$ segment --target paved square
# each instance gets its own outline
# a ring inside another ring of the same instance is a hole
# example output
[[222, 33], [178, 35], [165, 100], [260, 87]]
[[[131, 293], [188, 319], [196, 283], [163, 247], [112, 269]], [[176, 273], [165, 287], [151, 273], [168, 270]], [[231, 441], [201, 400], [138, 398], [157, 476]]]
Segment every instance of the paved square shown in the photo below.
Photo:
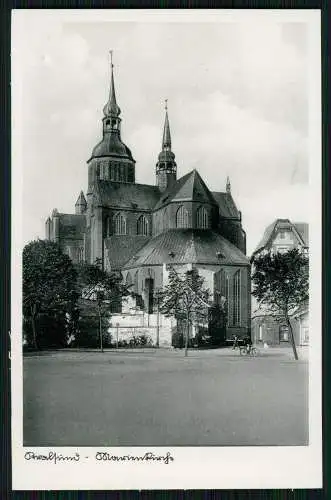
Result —
[[183, 351], [147, 349], [143, 351], [76, 352], [66, 351], [24, 356], [24, 446], [146, 446], [215, 445], [219, 446], [246, 445], [304, 445], [308, 443], [308, 362], [304, 360], [294, 362], [289, 350], [270, 349], [262, 352], [259, 357], [240, 357], [238, 352], [227, 349], [189, 352], [189, 356], [185, 359]]

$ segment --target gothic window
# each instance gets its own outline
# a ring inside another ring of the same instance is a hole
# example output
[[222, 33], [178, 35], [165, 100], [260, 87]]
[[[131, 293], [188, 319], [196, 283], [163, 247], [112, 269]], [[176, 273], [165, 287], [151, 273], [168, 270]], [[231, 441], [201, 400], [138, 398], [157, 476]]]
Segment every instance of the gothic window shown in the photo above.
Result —
[[126, 233], [126, 217], [119, 213], [115, 215], [113, 221], [113, 230], [115, 235], [125, 235]]
[[148, 221], [144, 215], [142, 215], [138, 218], [137, 223], [137, 234], [139, 235], [143, 235], [147, 236], [148, 234]]
[[137, 270], [134, 275], [134, 293], [138, 294], [139, 283], [138, 278], [138, 270]]
[[196, 214], [197, 220], [197, 228], [203, 229], [207, 229], [208, 227], [208, 214], [207, 210], [203, 207], [199, 207], [197, 211], [197, 216]]
[[186, 209], [182, 206], [177, 210], [176, 217], [176, 227], [179, 228], [187, 228], [189, 227], [188, 218], [188, 213]]
[[240, 295], [241, 281], [240, 270], [239, 270], [234, 274], [233, 279], [233, 324], [235, 325], [239, 325], [240, 323], [240, 318], [241, 314], [240, 308], [241, 310]]
[[226, 272], [222, 268], [218, 274], [217, 272], [215, 283], [215, 289], [219, 291], [220, 297], [224, 297], [226, 302], [227, 315], [229, 318], [229, 277]]
[[81, 263], [84, 261], [84, 249], [85, 248], [81, 247], [79, 248], [78, 249], [77, 256], [78, 258], [78, 262]]

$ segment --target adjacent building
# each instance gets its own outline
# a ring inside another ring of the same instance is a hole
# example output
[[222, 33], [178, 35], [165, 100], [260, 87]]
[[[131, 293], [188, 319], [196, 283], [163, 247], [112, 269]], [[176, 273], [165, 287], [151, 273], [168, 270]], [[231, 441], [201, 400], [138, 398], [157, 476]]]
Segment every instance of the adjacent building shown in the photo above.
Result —
[[[293, 248], [300, 248], [304, 252], [308, 254], [309, 250], [309, 229], [307, 223], [297, 222], [292, 223], [289, 219], [277, 219], [265, 229], [262, 239], [253, 253], [254, 258], [266, 252], [286, 252]], [[252, 296], [252, 338], [255, 343], [266, 343], [271, 345], [284, 344], [290, 342], [289, 334], [287, 325], [281, 321], [267, 313], [263, 308], [258, 306], [256, 299]], [[309, 342], [309, 304], [305, 303], [294, 312], [291, 317], [291, 322], [295, 339], [296, 345], [307, 345]]]

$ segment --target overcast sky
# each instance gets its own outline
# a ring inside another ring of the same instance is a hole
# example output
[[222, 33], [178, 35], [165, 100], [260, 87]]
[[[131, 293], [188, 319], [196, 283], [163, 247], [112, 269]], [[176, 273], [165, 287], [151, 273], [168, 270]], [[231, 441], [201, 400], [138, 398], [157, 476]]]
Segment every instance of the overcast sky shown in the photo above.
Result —
[[[14, 84], [14, 109], [19, 108], [19, 138], [14, 136], [14, 146], [20, 147], [23, 173], [23, 242], [44, 236], [44, 221], [55, 207], [61, 212], [74, 213], [74, 205], [81, 188], [86, 194], [87, 180], [87, 162], [93, 148], [102, 137], [102, 110], [109, 92], [109, 50], [114, 49], [114, 66], [117, 100], [122, 112], [122, 139], [130, 148], [136, 161], [136, 181], [140, 183], [154, 183], [156, 158], [160, 150], [164, 117], [164, 98], [168, 99], [172, 144], [178, 167], [179, 177], [196, 167], [211, 190], [224, 192], [227, 174], [230, 178], [234, 198], [243, 215], [243, 226], [247, 233], [248, 253], [256, 246], [266, 226], [279, 217], [309, 222], [309, 168], [308, 153], [310, 136], [309, 117], [309, 77], [314, 52], [310, 50], [308, 24], [302, 20], [285, 20], [286, 10], [275, 16], [261, 16], [254, 12], [229, 19], [220, 15], [212, 23], [195, 12], [195, 22], [187, 22], [174, 13], [152, 19], [135, 17], [132, 11], [126, 21], [112, 21], [116, 13], [109, 12], [78, 18], [78, 13], [41, 11], [16, 11], [13, 34]], [[20, 99], [15, 91], [15, 85], [21, 89]]]

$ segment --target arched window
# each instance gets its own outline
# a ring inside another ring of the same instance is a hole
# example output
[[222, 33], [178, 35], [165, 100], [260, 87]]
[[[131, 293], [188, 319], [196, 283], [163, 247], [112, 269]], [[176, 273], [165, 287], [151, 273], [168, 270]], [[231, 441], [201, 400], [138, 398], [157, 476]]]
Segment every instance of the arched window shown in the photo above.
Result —
[[143, 235], [147, 236], [148, 234], [148, 221], [144, 215], [142, 215], [138, 218], [137, 223], [137, 234], [139, 235]]
[[119, 213], [115, 215], [113, 219], [113, 233], [116, 235], [125, 235], [126, 233], [126, 217]]
[[229, 318], [229, 277], [224, 269], [222, 269], [217, 273], [215, 274], [215, 278], [214, 285], [215, 289], [219, 294], [219, 296], [225, 298], [225, 301], [227, 313], [227, 317]]
[[188, 218], [188, 213], [186, 209], [182, 206], [177, 210], [176, 217], [176, 227], [179, 228], [187, 228], [189, 227]]
[[208, 227], [208, 211], [203, 207], [199, 207], [197, 211], [196, 217], [197, 223], [197, 228], [203, 229], [207, 229]]
[[134, 275], [134, 293], [138, 294], [139, 283], [138, 278], [139, 276], [138, 275], [139, 271], [137, 270]]
[[235, 325], [240, 325], [241, 307], [240, 295], [241, 283], [241, 279], [240, 270], [237, 270], [233, 277], [233, 324]]

